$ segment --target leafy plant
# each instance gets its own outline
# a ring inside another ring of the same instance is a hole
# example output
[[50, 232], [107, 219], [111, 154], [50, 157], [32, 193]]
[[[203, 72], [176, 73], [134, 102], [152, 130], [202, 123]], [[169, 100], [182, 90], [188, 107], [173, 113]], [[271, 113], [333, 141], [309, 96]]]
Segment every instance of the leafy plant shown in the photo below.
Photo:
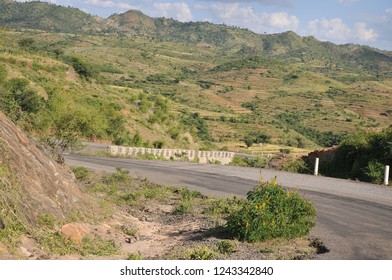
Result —
[[140, 252], [136, 253], [129, 253], [126, 259], [129, 260], [143, 260], [143, 258]]
[[307, 235], [315, 224], [314, 219], [317, 213], [310, 202], [303, 198], [301, 198], [297, 192], [288, 191], [275, 183], [261, 182], [253, 190], [248, 193], [247, 197], [240, 209], [228, 217], [226, 228], [229, 233], [234, 237], [249, 242], [256, 242], [276, 238], [284, 238], [289, 239], [294, 237]]
[[376, 184], [381, 184], [383, 181], [384, 166], [381, 162], [377, 161], [370, 161], [364, 169], [363, 172], [368, 176], [371, 181], [372, 182]]
[[263, 158], [256, 156], [258, 157], [246, 157], [235, 155], [230, 165], [235, 166], [249, 167], [262, 168], [266, 166], [266, 160]]
[[193, 205], [192, 204], [190, 201], [183, 201], [173, 210], [173, 214], [177, 215], [181, 215], [185, 214], [189, 212], [193, 209]]
[[218, 251], [222, 254], [224, 254], [228, 255], [236, 251], [237, 250], [237, 246], [235, 242], [231, 240], [223, 240], [218, 243]]
[[89, 178], [91, 174], [91, 173], [87, 168], [83, 167], [76, 167], [72, 169], [72, 170], [77, 180], [82, 181], [87, 181]]
[[71, 64], [75, 71], [76, 72], [82, 77], [85, 78], [91, 78], [96, 77], [96, 76], [98, 73], [98, 69], [94, 66], [78, 57], [66, 57], [65, 60]]
[[201, 248], [197, 248], [189, 251], [186, 253], [185, 258], [187, 260], [212, 260], [217, 258], [217, 253], [213, 251], [206, 246], [202, 246]]

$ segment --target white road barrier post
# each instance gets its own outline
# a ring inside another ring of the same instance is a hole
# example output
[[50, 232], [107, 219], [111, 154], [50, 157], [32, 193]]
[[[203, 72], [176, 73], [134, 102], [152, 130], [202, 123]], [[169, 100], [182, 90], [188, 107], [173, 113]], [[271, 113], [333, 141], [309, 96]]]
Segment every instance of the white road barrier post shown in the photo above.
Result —
[[314, 174], [316, 177], [318, 175], [319, 165], [319, 158], [315, 158]]
[[388, 165], [385, 166], [384, 181], [384, 185], [386, 185], [386, 187], [389, 183], [389, 176], [390, 166]]

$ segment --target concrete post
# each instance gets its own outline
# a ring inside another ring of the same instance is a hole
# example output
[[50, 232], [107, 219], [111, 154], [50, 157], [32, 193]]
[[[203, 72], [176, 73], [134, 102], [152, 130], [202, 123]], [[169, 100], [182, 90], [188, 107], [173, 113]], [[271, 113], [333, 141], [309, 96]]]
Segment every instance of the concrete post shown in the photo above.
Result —
[[386, 187], [389, 183], [389, 176], [390, 166], [388, 165], [385, 166], [384, 181], [384, 185], [386, 185]]
[[319, 158], [315, 158], [314, 174], [316, 177], [318, 175], [319, 165]]

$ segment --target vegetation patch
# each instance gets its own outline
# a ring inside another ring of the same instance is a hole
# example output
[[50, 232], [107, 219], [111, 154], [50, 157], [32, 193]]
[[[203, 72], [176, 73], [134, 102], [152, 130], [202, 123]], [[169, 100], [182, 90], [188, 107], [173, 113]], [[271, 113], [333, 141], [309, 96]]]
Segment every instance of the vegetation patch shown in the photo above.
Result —
[[383, 181], [385, 165], [391, 165], [392, 161], [392, 126], [380, 132], [359, 132], [348, 137], [341, 144], [337, 149], [332, 161], [328, 162], [322, 162], [320, 165], [320, 173], [324, 175], [336, 177], [356, 179], [372, 182], [380, 185]]
[[314, 219], [316, 216], [316, 212], [310, 202], [305, 199], [300, 197], [298, 193], [294, 192], [288, 191], [274, 181], [270, 183], [261, 181], [253, 190], [248, 193], [246, 200], [238, 211], [229, 216], [226, 227], [228, 232], [234, 237], [244, 241], [253, 242], [263, 241], [275, 238], [282, 238], [289, 239], [295, 237], [306, 236], [315, 224]]

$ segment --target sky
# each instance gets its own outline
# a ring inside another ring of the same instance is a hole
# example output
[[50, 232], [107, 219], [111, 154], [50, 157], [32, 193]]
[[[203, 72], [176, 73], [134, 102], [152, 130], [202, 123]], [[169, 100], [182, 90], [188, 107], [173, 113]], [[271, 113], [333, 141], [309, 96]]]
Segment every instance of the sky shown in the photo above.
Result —
[[[291, 30], [302, 36], [313, 36], [322, 41], [328, 41], [338, 44], [352, 43], [372, 46], [384, 50], [392, 50], [392, 0], [323, 0], [319, 1], [311, 0], [194, 0], [188, 1], [174, 0], [48, 0], [44, 2], [51, 2], [59, 5], [76, 7], [90, 14], [97, 15], [105, 18], [115, 13], [121, 13], [131, 9], [136, 9], [151, 17], [161, 17], [172, 18], [181, 22], [196, 21], [208, 21], [214, 23], [247, 28], [257, 33], [264, 34], [278, 33]], [[16, 0], [20, 2], [25, 2], [30, 0]]]

